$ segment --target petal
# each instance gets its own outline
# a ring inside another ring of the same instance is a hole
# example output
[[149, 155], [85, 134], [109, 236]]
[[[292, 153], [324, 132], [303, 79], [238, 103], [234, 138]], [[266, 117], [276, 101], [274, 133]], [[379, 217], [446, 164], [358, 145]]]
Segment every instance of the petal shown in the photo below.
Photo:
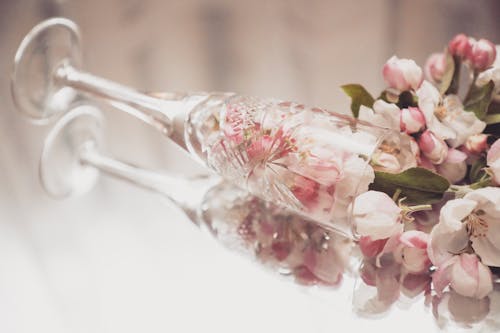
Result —
[[488, 239], [495, 247], [500, 248], [500, 219], [487, 215], [483, 217], [483, 221], [487, 223], [486, 236]]
[[491, 242], [487, 237], [472, 237], [471, 239], [472, 243], [472, 247], [477, 254], [481, 259], [484, 264], [489, 266], [500, 267], [500, 249], [494, 246]]
[[403, 224], [398, 222], [396, 223], [392, 222], [391, 218], [387, 216], [379, 215], [380, 220], [366, 219], [355, 219], [356, 227], [357, 232], [362, 236], [371, 236], [372, 240], [376, 240], [388, 238], [394, 235], [402, 232], [403, 228]]
[[459, 150], [453, 148], [448, 150], [448, 153], [445, 161], [449, 163], [459, 163], [464, 162], [467, 158], [467, 154]]
[[462, 199], [456, 199], [448, 201], [442, 208], [440, 214], [440, 224], [442, 224], [451, 231], [456, 231], [462, 228], [463, 226], [462, 220], [469, 215], [477, 206], [477, 202], [473, 200], [466, 199], [467, 196]]
[[479, 276], [478, 287], [476, 291], [476, 295], [475, 296], [479, 299], [480, 299], [487, 296], [488, 294], [492, 292], [493, 288], [492, 274], [489, 268], [480, 262], [478, 266], [478, 274]]
[[451, 270], [453, 266], [458, 260], [458, 256], [454, 256], [448, 260], [438, 267], [437, 271], [432, 274], [432, 281], [436, 292], [438, 296], [441, 296], [444, 289], [450, 284], [451, 280]]
[[500, 159], [500, 139], [497, 139], [490, 148], [487, 155], [487, 164], [490, 165], [494, 162]]
[[426, 233], [421, 231], [411, 230], [412, 231], [407, 231], [402, 234], [400, 238], [401, 242], [408, 247], [411, 247], [421, 249], [426, 249], [428, 245], [429, 235]]
[[381, 116], [386, 124], [385, 127], [389, 127], [389, 128], [397, 130], [399, 133], [400, 127], [400, 110], [398, 106], [394, 104], [386, 102], [380, 99], [374, 102], [373, 109], [375, 114]]
[[368, 191], [356, 197], [353, 210], [353, 215], [365, 215], [378, 212], [383, 213], [389, 215], [400, 215], [401, 210], [389, 196], [385, 193], [377, 191]]
[[475, 255], [465, 253], [459, 256], [460, 260], [453, 264], [451, 271], [451, 281], [450, 285], [455, 291], [461, 295], [471, 297], [475, 297], [478, 284], [478, 265], [479, 261]]
[[476, 201], [478, 203], [477, 208], [485, 211], [486, 215], [490, 216], [494, 218], [500, 218], [500, 188], [496, 187], [485, 187], [471, 192], [464, 196], [464, 199]]
[[434, 265], [439, 266], [454, 256], [454, 254], [458, 253], [464, 249], [468, 245], [469, 239], [464, 223], [462, 228], [456, 231], [451, 231], [443, 224], [438, 224], [431, 230], [429, 245], [427, 249], [430, 260]]

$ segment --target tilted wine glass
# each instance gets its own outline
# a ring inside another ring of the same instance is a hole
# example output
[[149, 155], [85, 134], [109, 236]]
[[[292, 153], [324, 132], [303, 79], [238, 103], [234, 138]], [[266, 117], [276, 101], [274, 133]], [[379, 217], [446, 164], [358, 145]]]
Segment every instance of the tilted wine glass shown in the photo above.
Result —
[[103, 151], [102, 137], [105, 132], [102, 115], [98, 108], [88, 103], [79, 103], [57, 121], [45, 140], [39, 167], [42, 185], [49, 194], [59, 196], [69, 196], [87, 191], [97, 181], [99, 173], [112, 176], [153, 191], [165, 196], [184, 212], [195, 224], [208, 231], [220, 242], [234, 251], [241, 252], [270, 268], [276, 270], [282, 274], [294, 276], [297, 282], [311, 284], [338, 285], [348, 265], [352, 272], [357, 259], [350, 256], [353, 246], [353, 242], [322, 227], [313, 221], [306, 219], [283, 208], [261, 199], [236, 186], [224, 181], [217, 175], [184, 178], [166, 173], [143, 169], [107, 156]]
[[[400, 151], [403, 143], [397, 133], [362, 122], [350, 117], [318, 108], [312, 108], [298, 103], [242, 96], [231, 93], [174, 93], [146, 94], [90, 74], [81, 70], [81, 45], [78, 27], [71, 21], [61, 18], [53, 18], [38, 24], [23, 40], [16, 54], [12, 85], [13, 96], [19, 110], [35, 121], [44, 122], [67, 111], [70, 104], [82, 94], [103, 100], [145, 122], [169, 137], [207, 167], [229, 181], [268, 201], [290, 208], [315, 220], [327, 227], [351, 236], [356, 235], [350, 220], [351, 203], [356, 195], [368, 189], [368, 185], [373, 179], [373, 170], [368, 164], [374, 152], [387, 146], [387, 138], [391, 137], [392, 151]], [[398, 155], [401, 165], [405, 163], [403, 155]]]

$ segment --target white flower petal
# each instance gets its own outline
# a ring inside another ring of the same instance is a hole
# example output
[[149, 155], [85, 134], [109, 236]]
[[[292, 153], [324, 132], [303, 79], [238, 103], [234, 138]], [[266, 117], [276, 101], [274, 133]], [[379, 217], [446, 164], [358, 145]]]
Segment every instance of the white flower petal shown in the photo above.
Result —
[[484, 264], [490, 266], [500, 267], [500, 249], [494, 246], [491, 242], [487, 237], [471, 237], [472, 245], [474, 250], [481, 259]]
[[427, 249], [430, 260], [434, 265], [439, 266], [463, 250], [468, 245], [469, 239], [464, 223], [459, 230], [452, 231], [444, 224], [440, 223], [433, 228], [430, 235], [430, 239], [428, 249]]
[[477, 205], [476, 201], [464, 198], [462, 199], [457, 199], [448, 201], [441, 209], [440, 216], [440, 225], [443, 224], [450, 231], [456, 231], [462, 228], [463, 226], [462, 220], [466, 217], [475, 209]]

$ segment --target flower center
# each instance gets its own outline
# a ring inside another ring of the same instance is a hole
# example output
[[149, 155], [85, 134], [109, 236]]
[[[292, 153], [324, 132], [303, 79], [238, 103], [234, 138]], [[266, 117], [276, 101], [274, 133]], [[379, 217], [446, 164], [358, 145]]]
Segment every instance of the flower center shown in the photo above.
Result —
[[470, 237], [476, 237], [485, 236], [488, 229], [488, 225], [486, 221], [481, 217], [486, 214], [484, 211], [479, 209], [480, 210], [473, 211], [470, 215], [465, 218], [466, 229]]
[[379, 150], [385, 153], [396, 155], [400, 153], [400, 149], [396, 146], [393, 144], [392, 144], [385, 141], [381, 143], [379, 147]]
[[441, 106], [437, 106], [434, 111], [435, 116], [441, 121], [447, 116], [447, 108], [443, 105], [439, 105]]

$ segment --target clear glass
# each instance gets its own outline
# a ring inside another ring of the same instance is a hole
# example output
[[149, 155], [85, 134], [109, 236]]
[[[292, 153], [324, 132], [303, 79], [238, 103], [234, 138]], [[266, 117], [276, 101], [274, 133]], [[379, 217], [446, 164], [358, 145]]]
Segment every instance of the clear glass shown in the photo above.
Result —
[[[331, 286], [339, 286], [346, 268], [355, 262], [349, 257], [355, 243], [347, 238], [332, 232], [309, 220], [251, 194], [213, 174], [194, 177], [188, 179], [160, 172], [146, 170], [115, 159], [102, 153], [101, 139], [104, 129], [102, 113], [95, 106], [82, 104], [75, 107], [58, 121], [49, 133], [44, 144], [40, 166], [43, 184], [49, 193], [58, 193], [64, 196], [84, 192], [90, 183], [94, 184], [100, 174], [109, 175], [161, 194], [173, 202], [195, 223], [210, 233], [220, 242], [230, 249], [244, 254], [265, 266], [284, 275], [293, 276], [296, 281], [302, 284], [319, 284]], [[47, 172], [53, 168], [58, 172]]]
[[[12, 86], [13, 96], [20, 111], [39, 122], [48, 120], [67, 111], [73, 103], [84, 95], [89, 98], [102, 100], [148, 124], [173, 140], [198, 160], [225, 179], [266, 200], [293, 210], [346, 235], [353, 235], [350, 217], [351, 204], [355, 196], [367, 190], [374, 177], [373, 169], [369, 164], [373, 154], [382, 147], [389, 135], [397, 137], [397, 133], [360, 122], [350, 117], [297, 103], [241, 96], [231, 93], [170, 93], [146, 94], [79, 70], [80, 35], [76, 24], [65, 19], [55, 18], [41, 23], [26, 36], [16, 54]], [[38, 77], [33, 85], [31, 77]], [[50, 52], [55, 47], [59, 52]]]

